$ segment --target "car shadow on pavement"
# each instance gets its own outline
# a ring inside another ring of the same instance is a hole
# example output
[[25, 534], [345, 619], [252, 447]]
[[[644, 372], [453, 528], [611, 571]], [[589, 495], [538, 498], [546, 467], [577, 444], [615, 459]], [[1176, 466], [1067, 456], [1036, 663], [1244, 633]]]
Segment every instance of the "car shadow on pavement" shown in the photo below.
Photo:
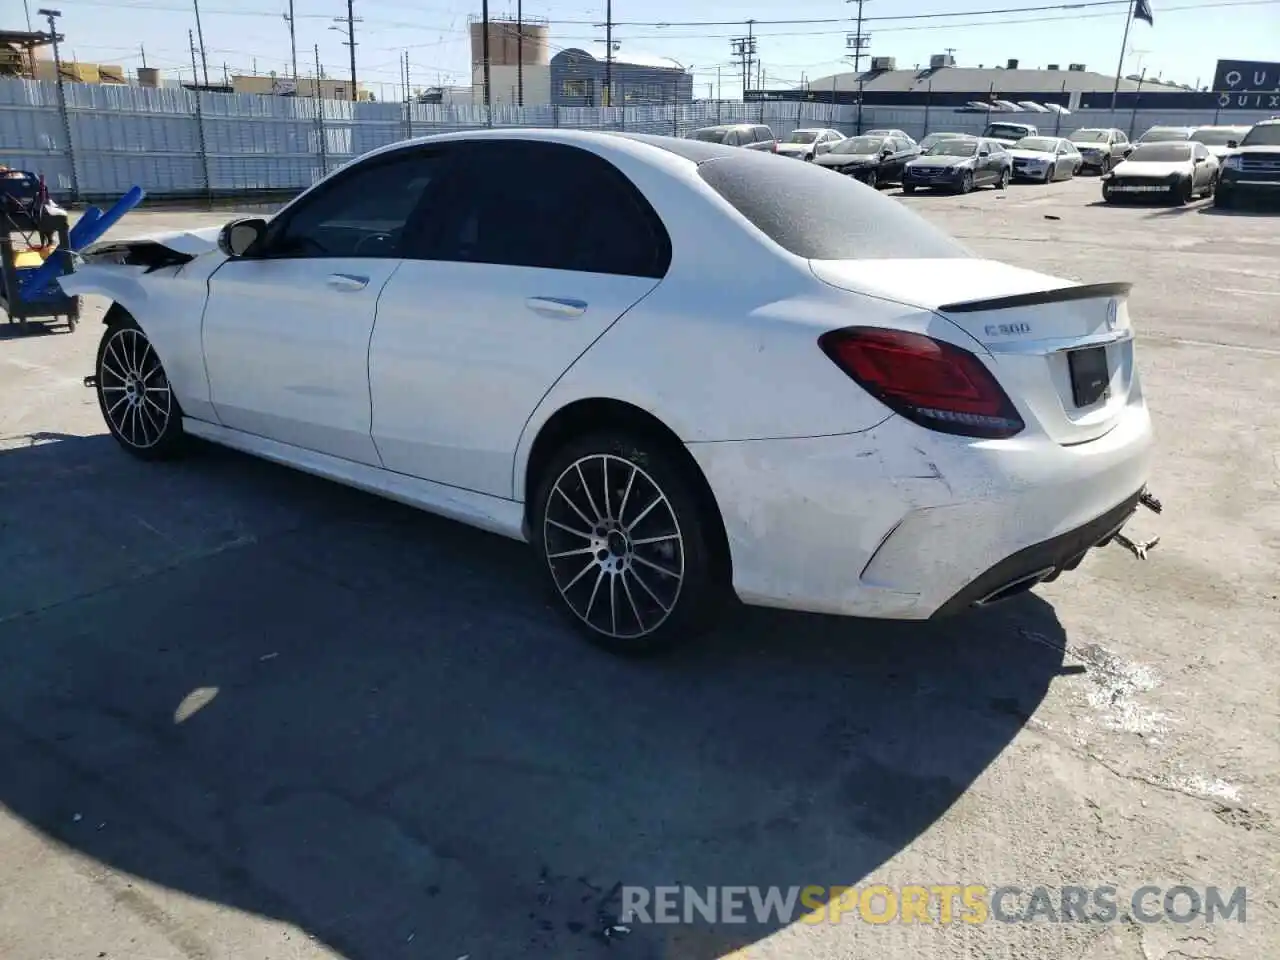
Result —
[[0, 803], [54, 840], [111, 868], [98, 877], [121, 905], [121, 923], [151, 924], [192, 956], [221, 955], [135, 879], [294, 924], [348, 958], [595, 957], [614, 945], [626, 956], [709, 960], [758, 941], [781, 926], [776, 917], [742, 924], [618, 925], [622, 886], [856, 885], [936, 823], [1018, 734], [1063, 668], [1064, 633], [1050, 605], [1032, 595], [946, 623], [892, 624], [736, 608], [716, 635], [663, 660], [625, 662], [584, 645], [555, 617], [523, 546], [230, 452], [206, 449], [179, 463], [138, 464], [103, 437], [44, 439], [0, 454], [0, 650]]

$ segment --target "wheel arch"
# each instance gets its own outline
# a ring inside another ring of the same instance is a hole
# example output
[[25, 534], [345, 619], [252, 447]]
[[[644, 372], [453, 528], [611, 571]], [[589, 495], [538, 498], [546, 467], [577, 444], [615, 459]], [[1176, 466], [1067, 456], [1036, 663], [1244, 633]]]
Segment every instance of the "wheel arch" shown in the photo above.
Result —
[[542, 472], [557, 450], [572, 439], [589, 433], [612, 429], [636, 434], [653, 440], [672, 452], [688, 472], [700, 501], [700, 505], [711, 519], [718, 552], [726, 564], [731, 563], [728, 539], [719, 503], [708, 479], [675, 430], [654, 414], [632, 403], [610, 398], [593, 397], [574, 400], [560, 408], [542, 424], [531, 444], [522, 471], [517, 464], [515, 496], [524, 502], [524, 522], [526, 538], [530, 535], [533, 497]]

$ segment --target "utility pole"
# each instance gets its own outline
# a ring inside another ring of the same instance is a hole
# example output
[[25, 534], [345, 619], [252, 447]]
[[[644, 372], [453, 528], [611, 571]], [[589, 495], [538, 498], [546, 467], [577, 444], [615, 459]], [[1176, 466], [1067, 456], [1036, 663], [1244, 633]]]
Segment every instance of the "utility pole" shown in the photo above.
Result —
[[863, 8], [865, 0], [847, 0], [847, 2], [856, 3], [856, 28], [854, 33], [846, 35], [846, 50], [852, 50], [853, 65], [856, 73], [861, 73], [861, 60], [869, 44], [870, 37], [863, 32]]
[[[199, 86], [197, 78], [196, 67], [196, 49], [193, 31], [189, 29], [188, 34], [193, 73], [193, 85]], [[207, 87], [207, 83], [204, 85]]]
[[740, 61], [743, 96], [743, 100], [750, 82], [751, 65], [756, 51], [756, 41], [753, 34], [754, 19], [747, 21], [748, 33], [745, 37], [731, 38], [731, 45], [732, 55]]
[[147, 66], [145, 50], [145, 45], [140, 42], [140, 51], [142, 66], [145, 69]]
[[613, 24], [612, 17], [612, 0], [606, 0], [606, 56], [605, 79], [605, 106], [612, 106], [612, 71], [613, 51], [612, 28]]
[[523, 33], [522, 0], [517, 0], [517, 105], [522, 108], [523, 104]]
[[355, 23], [362, 22], [362, 18], [354, 18], [353, 13], [353, 0], [347, 0], [348, 13], [345, 18], [339, 17], [333, 18], [335, 25], [330, 28], [346, 35], [347, 39], [342, 42], [349, 47], [350, 55], [350, 80], [352, 89], [350, 99], [354, 101], [358, 99], [357, 90], [356, 62], [354, 32]]
[[483, 97], [487, 115], [491, 116], [492, 101], [491, 96], [490, 41], [489, 0], [482, 0], [482, 45]]
[[196, 23], [196, 32], [199, 42], [202, 69], [203, 81], [205, 87], [209, 87], [207, 60], [203, 38], [202, 29], [202, 23], [199, 9], [198, 0], [193, 0]]
[[289, 27], [291, 55], [291, 63], [292, 77], [294, 85], [294, 94], [296, 97], [297, 91], [298, 74], [297, 63], [297, 53], [294, 8], [294, 0], [289, 0], [289, 12], [283, 16]]
[[[846, 35], [846, 49], [852, 49], [853, 63], [858, 80], [858, 93], [856, 127], [857, 134], [862, 134], [862, 119], [864, 84], [865, 83], [861, 67], [861, 61], [865, 51], [869, 45], [869, 36], [863, 32], [863, 9], [865, 0], [846, 0], [856, 4], [856, 26], [855, 33]], [[835, 98], [833, 87], [833, 103]]]
[[353, 13], [353, 0], [347, 0], [348, 11], [347, 16], [347, 24], [350, 59], [350, 75], [352, 90], [351, 98], [354, 102], [358, 99], [357, 90], [356, 57], [354, 34], [355, 19]]

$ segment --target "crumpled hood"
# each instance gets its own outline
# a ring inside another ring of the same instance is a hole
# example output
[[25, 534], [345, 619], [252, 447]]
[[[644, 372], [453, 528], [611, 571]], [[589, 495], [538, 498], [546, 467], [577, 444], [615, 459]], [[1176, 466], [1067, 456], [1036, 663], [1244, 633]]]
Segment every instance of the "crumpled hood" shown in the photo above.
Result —
[[1072, 145], [1081, 153], [1089, 151], [1106, 153], [1110, 152], [1111, 148], [1108, 144], [1088, 141], [1071, 141]]
[[101, 249], [137, 244], [154, 243], [184, 255], [194, 257], [217, 250], [217, 239], [222, 227], [217, 225], [193, 230], [184, 230], [135, 235], [127, 237], [101, 240], [93, 244], [81, 253], [89, 254]]

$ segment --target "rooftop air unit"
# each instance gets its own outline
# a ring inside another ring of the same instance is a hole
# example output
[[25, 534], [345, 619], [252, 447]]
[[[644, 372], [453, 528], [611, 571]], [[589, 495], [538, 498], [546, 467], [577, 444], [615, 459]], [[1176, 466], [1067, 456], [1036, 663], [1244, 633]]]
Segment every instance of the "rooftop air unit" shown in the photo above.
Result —
[[1083, 72], [1087, 69], [1085, 64], [1076, 63], [1069, 65], [1068, 70], [1072, 72]]
[[955, 65], [955, 60], [953, 56], [949, 54], [939, 54], [930, 56], [930, 69], [938, 69], [946, 67], [951, 67]]
[[871, 71], [892, 71], [896, 69], [896, 59], [892, 57], [880, 56], [870, 58]]
[[1061, 67], [1057, 64], [1050, 64], [1045, 68], [1049, 71], [1058, 71]]
[[1019, 65], [1019, 60], [1011, 58], [1007, 60], [1006, 69], [1013, 70], [1018, 69]]

